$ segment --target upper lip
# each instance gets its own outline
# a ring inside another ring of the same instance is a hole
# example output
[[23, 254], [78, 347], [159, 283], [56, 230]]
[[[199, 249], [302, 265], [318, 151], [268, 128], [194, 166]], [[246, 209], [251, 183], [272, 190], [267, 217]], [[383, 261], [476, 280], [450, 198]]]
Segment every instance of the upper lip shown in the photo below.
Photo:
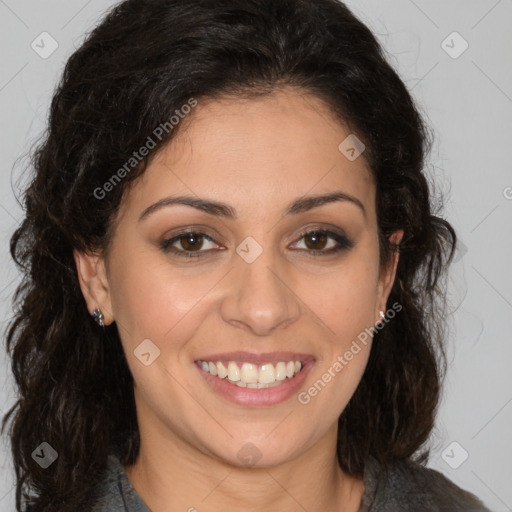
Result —
[[256, 365], [261, 365], [267, 363], [275, 364], [279, 362], [296, 361], [306, 362], [316, 360], [311, 354], [309, 354], [290, 352], [277, 352], [255, 353], [240, 351], [233, 352], [212, 354], [198, 358], [197, 361], [213, 361], [211, 362], [222, 361], [247, 362]]

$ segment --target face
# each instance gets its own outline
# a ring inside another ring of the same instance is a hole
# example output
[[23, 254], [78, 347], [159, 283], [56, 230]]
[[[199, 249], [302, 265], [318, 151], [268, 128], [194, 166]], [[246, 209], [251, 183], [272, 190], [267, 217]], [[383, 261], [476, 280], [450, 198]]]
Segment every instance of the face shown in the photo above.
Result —
[[229, 99], [199, 102], [179, 135], [156, 155], [143, 175], [133, 183], [123, 198], [108, 256], [75, 254], [82, 288], [91, 313], [99, 305], [107, 324], [115, 320], [133, 377], [141, 437], [157, 432], [170, 442], [239, 466], [252, 455], [253, 464], [269, 467], [292, 459], [325, 442], [335, 442], [337, 420], [356, 389], [368, 360], [371, 342], [354, 344], [360, 334], [378, 322], [394, 277], [396, 257], [384, 269], [380, 268], [374, 182], [363, 156], [350, 160], [337, 148], [351, 133], [333, 118], [321, 100], [294, 89], [284, 89], [260, 100]]

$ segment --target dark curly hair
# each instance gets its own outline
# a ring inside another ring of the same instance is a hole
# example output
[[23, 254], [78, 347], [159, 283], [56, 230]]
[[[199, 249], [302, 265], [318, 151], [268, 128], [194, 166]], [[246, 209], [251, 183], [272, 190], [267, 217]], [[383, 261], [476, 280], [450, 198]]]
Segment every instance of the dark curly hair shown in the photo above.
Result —
[[[365, 156], [375, 179], [381, 262], [387, 262], [397, 248], [387, 239], [393, 231], [404, 229], [397, 275], [387, 303], [399, 303], [403, 308], [384, 329], [376, 332], [368, 364], [356, 392], [339, 418], [338, 459], [343, 471], [361, 476], [369, 454], [385, 465], [393, 459], [427, 461], [427, 441], [432, 430], [445, 369], [445, 270], [453, 255], [456, 239], [452, 226], [440, 217], [423, 166], [433, 138], [414, 102], [371, 31], [338, 0], [128, 0], [114, 6], [69, 59], [52, 100], [47, 131], [31, 154], [34, 173], [23, 195], [25, 219], [11, 237], [11, 254], [24, 276], [13, 297], [15, 315], [6, 332], [7, 346], [18, 391], [18, 400], [3, 418], [2, 433], [8, 424], [17, 482], [16, 503], [17, 511], [76, 511], [86, 493], [96, 484], [111, 452], [127, 466], [138, 457], [139, 437], [133, 392], [133, 383], [115, 323], [101, 330], [90, 317], [79, 283], [72, 251], [107, 250], [113, 233], [113, 223], [126, 187], [144, 172], [149, 161], [180, 129], [169, 130], [146, 157], [99, 202], [94, 192], [142, 146], [150, 135], [189, 99], [214, 99], [234, 95], [247, 98], [269, 94], [278, 87], [295, 86], [325, 101], [334, 115], [366, 144]], [[46, 470], [35, 463], [30, 454], [44, 441], [57, 449], [59, 458]]]

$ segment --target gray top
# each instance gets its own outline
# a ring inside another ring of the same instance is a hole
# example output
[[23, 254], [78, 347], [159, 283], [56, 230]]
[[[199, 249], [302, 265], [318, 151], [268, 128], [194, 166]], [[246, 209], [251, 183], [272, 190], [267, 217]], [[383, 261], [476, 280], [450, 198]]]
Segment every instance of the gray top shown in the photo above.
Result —
[[[388, 473], [384, 472], [378, 462], [371, 457], [366, 466], [364, 474], [365, 490], [359, 512], [490, 512], [477, 497], [456, 485], [439, 472], [412, 462], [396, 461]], [[122, 465], [118, 459], [111, 455], [108, 460], [107, 476], [95, 490], [95, 497], [88, 510], [92, 512], [151, 512], [132, 486]]]

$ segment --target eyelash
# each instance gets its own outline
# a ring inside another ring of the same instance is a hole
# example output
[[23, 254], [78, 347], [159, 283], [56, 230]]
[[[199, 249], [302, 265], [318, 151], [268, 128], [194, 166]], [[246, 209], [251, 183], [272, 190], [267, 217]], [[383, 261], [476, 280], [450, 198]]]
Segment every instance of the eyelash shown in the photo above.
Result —
[[[323, 234], [337, 242], [339, 246], [325, 250], [315, 250], [299, 249], [308, 252], [310, 256], [325, 256], [334, 254], [344, 250], [352, 248], [355, 245], [345, 236], [328, 230], [312, 229], [299, 234], [298, 242], [307, 235], [312, 233], [319, 234]], [[210, 251], [186, 251], [177, 249], [171, 246], [185, 236], [190, 235], [200, 236], [211, 242], [216, 242], [211, 237], [202, 232], [190, 231], [184, 231], [175, 236], [160, 243], [160, 247], [164, 252], [173, 254], [187, 259], [194, 258], [203, 257], [204, 253], [208, 253]]]

